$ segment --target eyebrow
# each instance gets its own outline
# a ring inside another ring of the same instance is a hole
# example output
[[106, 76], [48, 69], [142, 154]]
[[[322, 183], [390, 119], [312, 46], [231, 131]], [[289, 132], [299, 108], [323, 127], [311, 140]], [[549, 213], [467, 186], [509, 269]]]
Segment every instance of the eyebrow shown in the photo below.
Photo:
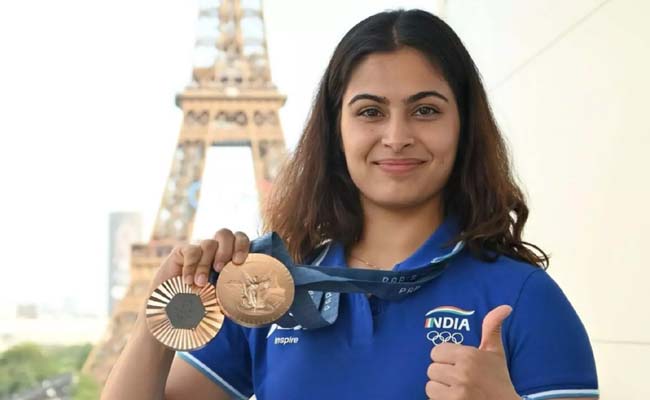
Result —
[[[422, 91], [410, 96], [406, 100], [402, 101], [406, 104], [409, 104], [417, 101], [427, 97], [436, 97], [441, 99], [448, 103], [449, 101], [445, 96], [440, 93], [436, 91], [430, 90], [432, 91]], [[386, 97], [365, 93], [355, 95], [348, 104], [348, 106], [359, 100], [366, 99], [378, 102], [384, 104], [390, 103]]]

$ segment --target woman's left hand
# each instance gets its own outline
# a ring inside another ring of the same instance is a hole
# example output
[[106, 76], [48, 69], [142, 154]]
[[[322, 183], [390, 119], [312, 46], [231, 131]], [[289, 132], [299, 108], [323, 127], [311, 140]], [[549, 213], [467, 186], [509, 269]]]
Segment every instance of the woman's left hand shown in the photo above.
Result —
[[431, 352], [432, 362], [429, 367], [427, 373], [429, 380], [425, 387], [428, 399], [446, 400], [520, 400], [510, 379], [501, 336], [502, 322], [511, 314], [512, 308], [506, 305], [502, 305], [490, 311], [483, 320], [481, 344], [478, 348], [450, 343], [443, 343], [433, 348]]

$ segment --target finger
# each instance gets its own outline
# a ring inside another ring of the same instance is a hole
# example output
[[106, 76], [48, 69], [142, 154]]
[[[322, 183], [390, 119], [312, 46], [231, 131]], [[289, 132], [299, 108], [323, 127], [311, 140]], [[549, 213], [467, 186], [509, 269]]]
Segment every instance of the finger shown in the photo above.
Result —
[[436, 400], [439, 399], [445, 399], [449, 398], [449, 395], [451, 391], [451, 387], [441, 383], [434, 381], [428, 381], [425, 387], [425, 392], [428, 399]]
[[184, 261], [183, 248], [184, 246], [180, 245], [174, 247], [168, 256], [167, 261], [164, 263], [170, 265], [170, 276], [177, 276], [182, 274]]
[[222, 270], [225, 264], [231, 261], [233, 253], [233, 248], [235, 239], [234, 235], [231, 230], [225, 229], [221, 229], [215, 234], [214, 238], [218, 243], [218, 248], [215, 256], [214, 265], [215, 270], [218, 272]]
[[194, 283], [198, 286], [202, 287], [206, 285], [208, 281], [208, 275], [215, 256], [216, 251], [218, 247], [218, 244], [216, 240], [207, 239], [200, 242], [200, 247], [202, 251], [201, 257], [197, 265], [194, 277]]
[[199, 261], [200, 261], [202, 253], [201, 247], [199, 246], [189, 244], [184, 246], [181, 250], [183, 257], [183, 267], [182, 272], [183, 278], [185, 283], [190, 284], [194, 284], [194, 274]]
[[458, 379], [454, 375], [455, 368], [453, 365], [440, 363], [431, 363], [427, 370], [427, 375], [430, 380], [450, 386], [454, 385], [458, 383]]
[[490, 311], [483, 319], [481, 342], [479, 349], [482, 350], [496, 352], [505, 355], [502, 338], [502, 329], [503, 321], [509, 316], [512, 311], [512, 307], [508, 305], [502, 305]]
[[436, 363], [440, 363], [454, 365], [466, 355], [466, 353], [470, 352], [477, 349], [470, 347], [452, 343], [443, 343], [435, 346], [431, 351], [430, 356], [432, 361]]
[[248, 237], [245, 233], [241, 232], [235, 232], [234, 237], [235, 235], [234, 248], [233, 246], [234, 253], [232, 259], [233, 263], [238, 264], [242, 264], [247, 258], [250, 246], [250, 242]]

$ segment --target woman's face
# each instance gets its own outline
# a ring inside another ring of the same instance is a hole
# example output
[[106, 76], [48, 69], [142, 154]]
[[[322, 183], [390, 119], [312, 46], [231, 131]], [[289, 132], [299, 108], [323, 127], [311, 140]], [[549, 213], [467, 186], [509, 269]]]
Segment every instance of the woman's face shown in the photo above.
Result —
[[459, 136], [460, 122], [456, 101], [451, 89], [439, 71], [417, 50], [406, 47], [390, 53], [373, 53], [366, 57], [354, 70], [343, 97], [341, 115], [341, 126], [343, 149], [351, 178], [360, 191], [362, 204], [369, 202], [388, 208], [409, 208], [433, 201], [440, 202], [442, 192], [454, 164]]

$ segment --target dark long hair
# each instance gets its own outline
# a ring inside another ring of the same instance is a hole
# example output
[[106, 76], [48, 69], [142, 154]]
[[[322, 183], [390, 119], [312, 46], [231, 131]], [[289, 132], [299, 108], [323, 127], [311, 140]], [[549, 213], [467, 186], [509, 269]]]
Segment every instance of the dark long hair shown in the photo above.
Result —
[[528, 216], [528, 210], [523, 193], [512, 176], [507, 148], [494, 119], [477, 68], [458, 36], [445, 22], [430, 13], [420, 10], [398, 10], [376, 14], [360, 22], [345, 35], [336, 48], [319, 86], [307, 124], [296, 148], [282, 169], [267, 200], [264, 229], [276, 231], [284, 238], [293, 257], [300, 261], [317, 245], [328, 239], [334, 239], [348, 246], [359, 240], [363, 227], [363, 215], [358, 191], [349, 174], [342, 151], [340, 127], [342, 98], [353, 69], [369, 54], [394, 51], [405, 46], [418, 50], [439, 68], [455, 95], [460, 115], [460, 136], [456, 160], [444, 192], [444, 214], [457, 216], [462, 232], [456, 240], [464, 240], [472, 254], [484, 260], [494, 260], [500, 253], [544, 268], [548, 265], [548, 256], [539, 248], [522, 240], [522, 232]]

